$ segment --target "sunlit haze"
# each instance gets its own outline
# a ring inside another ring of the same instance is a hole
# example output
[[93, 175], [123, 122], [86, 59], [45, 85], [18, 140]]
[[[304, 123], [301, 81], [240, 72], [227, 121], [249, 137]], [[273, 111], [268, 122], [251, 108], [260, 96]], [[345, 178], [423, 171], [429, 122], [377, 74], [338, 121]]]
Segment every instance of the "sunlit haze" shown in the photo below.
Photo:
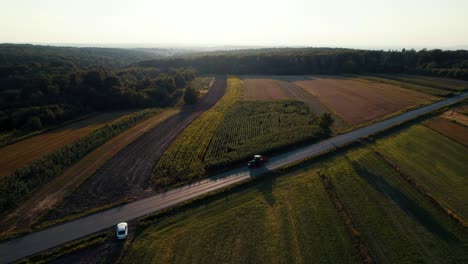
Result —
[[468, 44], [468, 0], [446, 0], [442, 1], [426, 0], [393, 0], [389, 1], [377, 0], [243, 0], [231, 1], [209, 0], [156, 0], [82, 0], [78, 1], [58, 0], [0, 0], [0, 42], [19, 43], [56, 43], [127, 44], [134, 43], [164, 45], [242, 45], [275, 46], [332, 46], [355, 47], [391, 46], [422, 47], [446, 47], [463, 46]]

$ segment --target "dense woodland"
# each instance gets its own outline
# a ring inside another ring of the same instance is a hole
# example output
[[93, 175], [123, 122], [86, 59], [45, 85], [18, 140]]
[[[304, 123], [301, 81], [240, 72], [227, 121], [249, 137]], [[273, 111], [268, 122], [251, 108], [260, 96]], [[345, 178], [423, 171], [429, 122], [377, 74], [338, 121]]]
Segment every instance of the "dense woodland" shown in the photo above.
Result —
[[165, 68], [172, 67], [193, 67], [201, 73], [228, 74], [342, 74], [348, 73], [352, 74], [361, 73], [398, 73], [421, 74], [464, 79], [468, 80], [468, 51], [464, 50], [453, 51], [427, 50], [378, 51], [324, 48], [304, 48], [298, 49], [287, 48], [281, 49], [244, 50], [203, 53], [183, 57], [159, 59], [137, 63], [138, 65], [147, 67], [154, 66]]
[[169, 69], [161, 70], [155, 67], [148, 68], [140, 67], [121, 67], [136, 61], [155, 57], [152, 53], [120, 49], [80, 48], [66, 48], [24, 45], [0, 45], [0, 126], [2, 130], [18, 129], [24, 131], [32, 131], [63, 122], [93, 111], [110, 110], [129, 108], [162, 107], [174, 104], [180, 98], [187, 83], [195, 77], [193, 70], [179, 69]]

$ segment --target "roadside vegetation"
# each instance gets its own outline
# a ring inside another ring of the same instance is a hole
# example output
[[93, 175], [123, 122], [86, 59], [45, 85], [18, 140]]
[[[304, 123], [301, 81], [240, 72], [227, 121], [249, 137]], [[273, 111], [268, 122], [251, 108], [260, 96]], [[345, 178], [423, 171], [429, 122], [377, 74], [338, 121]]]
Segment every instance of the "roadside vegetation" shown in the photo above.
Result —
[[249, 188], [173, 215], [158, 219], [151, 224], [144, 220], [146, 227], [135, 239], [129, 250], [123, 259], [123, 263], [244, 263], [360, 263], [359, 254], [341, 221], [339, 216], [320, 181], [318, 176], [308, 169], [295, 173], [291, 173], [276, 179], [271, 178], [260, 181]]
[[160, 109], [147, 109], [134, 114], [116, 123], [111, 124], [99, 129], [76, 141], [63, 147], [40, 159], [15, 171], [0, 182], [0, 214], [17, 206], [19, 202], [25, 199], [34, 192], [54, 178], [62, 174], [64, 170], [78, 161], [90, 152], [125, 130], [161, 111]]
[[280, 101], [241, 101], [228, 112], [214, 135], [205, 157], [205, 163], [208, 168], [221, 168], [230, 164], [245, 160], [255, 154], [262, 153], [267, 153], [289, 145], [293, 145], [302, 142], [318, 139], [328, 135], [329, 130], [326, 126], [323, 130], [319, 125], [320, 121], [316, 115], [310, 112], [309, 108], [302, 102], [290, 100], [284, 100]]
[[186, 182], [199, 177], [205, 174], [205, 166], [203, 160], [209, 144], [216, 130], [226, 114], [239, 100], [242, 95], [243, 86], [241, 80], [235, 77], [229, 77], [227, 83], [227, 89], [225, 94], [218, 103], [199, 117], [185, 129], [164, 153], [154, 169], [154, 175], [153, 180], [157, 188], [165, 187], [173, 184]]

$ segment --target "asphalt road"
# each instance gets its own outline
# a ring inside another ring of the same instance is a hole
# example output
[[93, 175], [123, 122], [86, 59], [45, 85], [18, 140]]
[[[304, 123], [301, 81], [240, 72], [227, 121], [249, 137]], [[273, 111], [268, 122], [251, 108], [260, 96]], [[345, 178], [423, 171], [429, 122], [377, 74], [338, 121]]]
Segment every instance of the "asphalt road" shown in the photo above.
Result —
[[350, 143], [364, 137], [378, 133], [399, 124], [416, 118], [420, 116], [457, 102], [468, 97], [468, 92], [432, 104], [397, 116], [314, 144], [279, 155], [271, 158], [266, 168], [252, 171], [246, 168], [241, 168], [223, 173], [213, 177], [163, 193], [79, 219], [0, 244], [0, 262], [5, 264], [54, 247], [113, 226], [119, 222], [134, 219], [200, 196], [249, 179], [258, 175], [265, 171], [273, 170], [293, 162], [299, 161], [309, 157], [319, 155]]

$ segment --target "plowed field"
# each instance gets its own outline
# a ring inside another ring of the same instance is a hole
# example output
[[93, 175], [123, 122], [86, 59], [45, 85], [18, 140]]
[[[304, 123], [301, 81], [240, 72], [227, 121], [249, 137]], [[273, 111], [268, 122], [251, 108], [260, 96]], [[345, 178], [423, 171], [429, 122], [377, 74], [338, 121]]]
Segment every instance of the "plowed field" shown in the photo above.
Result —
[[409, 90], [386, 84], [374, 83], [364, 80], [352, 78], [340, 77], [319, 77], [308, 80], [295, 81], [295, 83], [313, 95], [318, 97], [320, 101], [349, 124], [356, 125], [372, 121], [402, 110], [419, 105], [425, 104], [437, 99], [437, 97]]
[[463, 126], [456, 123], [445, 118], [441, 117], [436, 117], [431, 119], [424, 122], [424, 125], [462, 144], [468, 147], [468, 127]]

